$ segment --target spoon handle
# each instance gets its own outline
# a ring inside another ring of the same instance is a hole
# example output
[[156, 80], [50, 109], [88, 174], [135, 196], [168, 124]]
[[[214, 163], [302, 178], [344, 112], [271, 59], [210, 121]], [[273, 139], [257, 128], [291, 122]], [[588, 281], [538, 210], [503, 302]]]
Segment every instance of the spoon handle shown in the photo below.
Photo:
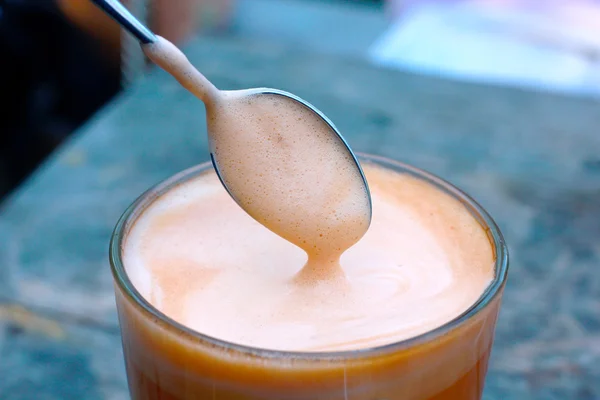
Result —
[[136, 18], [117, 0], [92, 0], [95, 4], [109, 15], [134, 36], [143, 44], [153, 43], [157, 40], [155, 35]]

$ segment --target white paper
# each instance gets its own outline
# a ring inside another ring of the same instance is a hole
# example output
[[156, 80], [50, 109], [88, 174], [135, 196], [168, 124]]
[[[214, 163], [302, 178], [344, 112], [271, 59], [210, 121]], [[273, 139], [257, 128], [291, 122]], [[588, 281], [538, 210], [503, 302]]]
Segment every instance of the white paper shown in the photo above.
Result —
[[382, 65], [465, 80], [530, 87], [567, 92], [600, 95], [600, 60], [594, 61], [590, 54], [597, 50], [600, 56], [600, 36], [584, 35], [536, 13], [492, 9], [467, 3], [458, 5], [430, 4], [416, 6], [391, 27], [369, 50], [369, 57], [375, 63]]

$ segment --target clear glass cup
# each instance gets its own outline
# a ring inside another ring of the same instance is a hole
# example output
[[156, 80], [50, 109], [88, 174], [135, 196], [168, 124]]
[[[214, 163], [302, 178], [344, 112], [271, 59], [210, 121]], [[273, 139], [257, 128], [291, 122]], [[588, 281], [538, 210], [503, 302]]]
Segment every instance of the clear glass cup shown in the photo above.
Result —
[[129, 386], [132, 399], [183, 399], [252, 400], [261, 399], [284, 400], [476, 400], [481, 399], [495, 328], [508, 268], [508, 252], [501, 232], [486, 211], [467, 195], [441, 179], [416, 168], [377, 156], [361, 155], [360, 160], [414, 176], [442, 190], [460, 201], [485, 229], [495, 253], [495, 277], [491, 284], [472, 307], [451, 321], [431, 331], [410, 339], [380, 347], [338, 352], [309, 353], [276, 351], [248, 347], [226, 342], [194, 331], [169, 318], [143, 298], [129, 279], [121, 257], [122, 244], [131, 226], [148, 205], [160, 195], [213, 167], [205, 164], [183, 171], [146, 192], [126, 210], [116, 226], [110, 245], [110, 260], [115, 284], [116, 298]]

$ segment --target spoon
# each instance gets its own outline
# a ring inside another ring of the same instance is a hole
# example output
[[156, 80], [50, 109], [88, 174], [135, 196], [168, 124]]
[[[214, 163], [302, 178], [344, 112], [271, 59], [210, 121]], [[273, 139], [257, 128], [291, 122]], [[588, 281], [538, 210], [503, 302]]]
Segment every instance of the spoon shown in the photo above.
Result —
[[[344, 250], [363, 236], [370, 224], [372, 211], [371, 199], [367, 181], [357, 158], [334, 124], [321, 112], [308, 102], [290, 93], [275, 89], [262, 88], [234, 91], [221, 91], [196, 70], [178, 48], [166, 40], [154, 34], [138, 20], [118, 0], [92, 0], [95, 4], [111, 16], [138, 40], [147, 56], [174, 77], [187, 89], [203, 101], [206, 107], [211, 159], [217, 175], [232, 198], [253, 218], [286, 239], [318, 257], [324, 242], [334, 235], [343, 236], [343, 230], [355, 230], [344, 243], [336, 243]], [[334, 231], [330, 228], [322, 241], [324, 227], [309, 227], [315, 231], [307, 233], [306, 215], [314, 221], [333, 218], [325, 211], [339, 219], [361, 219], [356, 228], [345, 226]], [[330, 195], [328, 200], [304, 209], [298, 205], [307, 198], [307, 193], [314, 197]], [[295, 225], [299, 228], [291, 233], [283, 225]], [[292, 179], [285, 179], [285, 171], [296, 173]], [[223, 136], [222, 131], [236, 133]], [[307, 241], [307, 235], [317, 237]], [[285, 135], [292, 131], [297, 135]], [[332, 204], [330, 211], [326, 206]], [[265, 184], [270, 190], [264, 190]]]

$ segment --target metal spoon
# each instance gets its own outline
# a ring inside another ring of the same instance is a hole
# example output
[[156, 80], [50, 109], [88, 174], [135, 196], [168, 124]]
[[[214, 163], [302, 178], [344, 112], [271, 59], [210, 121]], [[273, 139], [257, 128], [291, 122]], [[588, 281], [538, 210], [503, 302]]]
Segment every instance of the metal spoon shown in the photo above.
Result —
[[[321, 112], [309, 103], [294, 95], [286, 92], [274, 89], [261, 89], [244, 90], [245, 96], [265, 96], [282, 97], [292, 101], [311, 111], [314, 117], [318, 119], [328, 128], [335, 139], [337, 149], [341, 146], [347, 153], [343, 160], [347, 160], [352, 165], [344, 165], [346, 171], [353, 171], [352, 173], [358, 174], [367, 198], [366, 204], [369, 224], [371, 217], [371, 200], [367, 181], [356, 156], [333, 123]], [[113, 18], [142, 44], [142, 48], [147, 48], [161, 41], [166, 42], [154, 34], [138, 20], [117, 0], [93, 0], [93, 2]], [[155, 60], [155, 62], [172, 74], [180, 83], [198, 97], [203, 100], [207, 108], [228, 92], [220, 92], [201, 74], [196, 69], [190, 78], [189, 70], [179, 70], [168, 60]], [[239, 205], [252, 215], [245, 203], [241, 198], [242, 193], [237, 193], [236, 189], [227, 184], [228, 180], [223, 178], [236, 172], [227, 169], [228, 165], [218, 156], [219, 152], [214, 149], [211, 142], [211, 158], [217, 174], [228, 192]], [[187, 58], [177, 49], [179, 62], [183, 60], [188, 63]], [[307, 164], [315, 161], [306, 159]], [[191, 78], [194, 84], [189, 84]], [[168, 46], [173, 46], [168, 41]]]

